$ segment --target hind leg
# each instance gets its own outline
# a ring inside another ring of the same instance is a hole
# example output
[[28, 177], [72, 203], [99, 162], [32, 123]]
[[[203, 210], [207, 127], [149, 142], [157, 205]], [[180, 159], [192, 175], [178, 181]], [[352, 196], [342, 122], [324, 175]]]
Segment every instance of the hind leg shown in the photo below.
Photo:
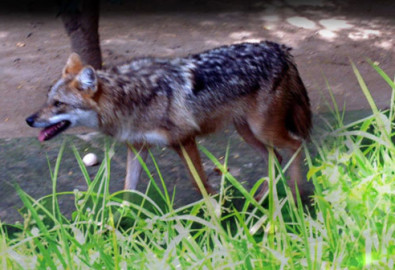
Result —
[[[244, 140], [247, 143], [253, 147], [253, 148], [258, 150], [261, 154], [266, 163], [267, 161], [268, 163], [268, 153], [267, 146], [254, 135], [246, 121], [241, 122], [237, 121], [239, 122], [234, 121], [234, 125], [236, 129], [239, 134]], [[282, 158], [280, 154], [274, 149], [274, 152], [280, 164], [282, 163]]]
[[299, 194], [303, 201], [306, 195], [303, 186], [303, 180], [301, 168], [302, 164], [302, 152], [298, 149], [302, 146], [302, 142], [290, 136], [289, 132], [285, 130], [280, 134], [275, 142], [278, 147], [286, 148], [290, 154], [294, 158], [289, 168], [289, 179], [288, 183], [293, 195], [296, 201], [296, 187], [298, 187]]
[[[255, 136], [251, 129], [246, 121], [234, 121], [234, 125], [236, 129], [239, 134], [244, 140], [247, 143], [260, 152], [265, 162], [268, 163], [268, 147], [272, 147], [266, 145]], [[260, 192], [255, 196], [255, 198], [258, 202], [268, 190], [268, 183], [264, 182]], [[273, 148], [275, 154], [277, 159], [281, 165], [282, 159], [282, 158], [280, 154]]]
[[[303, 181], [301, 169], [302, 155], [300, 151], [298, 151], [302, 144], [302, 142], [290, 135], [284, 124], [284, 121], [281, 115], [269, 114], [271, 115], [270, 119], [263, 118], [262, 115], [255, 115], [255, 117], [250, 117], [249, 122], [252, 131], [256, 138], [274, 147], [286, 149], [291, 156], [296, 155], [293, 161], [290, 165], [288, 176], [290, 177], [289, 184], [294, 197], [296, 200], [296, 186], [298, 186], [300, 197], [304, 200], [307, 195], [302, 186]], [[262, 192], [256, 197], [260, 197], [264, 194]]]

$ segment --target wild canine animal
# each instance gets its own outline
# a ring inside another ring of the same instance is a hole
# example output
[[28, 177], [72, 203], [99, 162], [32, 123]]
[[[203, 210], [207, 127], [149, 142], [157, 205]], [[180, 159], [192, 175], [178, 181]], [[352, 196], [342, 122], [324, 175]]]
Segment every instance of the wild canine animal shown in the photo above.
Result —
[[[186, 160], [182, 150], [183, 146], [208, 192], [215, 193], [207, 181], [195, 141], [196, 136], [205, 135], [216, 131], [229, 122], [233, 122], [236, 129], [246, 142], [258, 150], [267, 161], [268, 147], [285, 148], [292, 154], [296, 153], [302, 142], [309, 137], [311, 126], [311, 115], [309, 99], [292, 57], [286, 46], [267, 41], [259, 43], [245, 43], [219, 47], [214, 49], [180, 58], [167, 59], [157, 58], [142, 58], [104, 70], [95, 70], [90, 66], [84, 66], [77, 54], [71, 54], [63, 70], [61, 78], [53, 85], [48, 94], [48, 100], [43, 108], [25, 120], [32, 127], [43, 128], [38, 137], [40, 141], [48, 140], [70, 127], [82, 125], [96, 129], [136, 148], [143, 160], [147, 157], [147, 149], [153, 145], [166, 145], [174, 149], [186, 164]], [[133, 151], [128, 147], [128, 153], [125, 189], [135, 189], [141, 173], [141, 166]], [[300, 169], [302, 156], [299, 152], [290, 168], [291, 188], [295, 192], [295, 183], [299, 184], [302, 180]], [[275, 151], [280, 162], [281, 156]]]

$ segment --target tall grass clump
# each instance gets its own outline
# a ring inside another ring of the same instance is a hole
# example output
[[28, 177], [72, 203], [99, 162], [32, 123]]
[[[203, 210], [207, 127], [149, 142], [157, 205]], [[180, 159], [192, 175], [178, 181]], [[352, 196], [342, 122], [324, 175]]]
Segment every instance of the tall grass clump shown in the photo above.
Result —
[[308, 165], [310, 169], [308, 175], [314, 183], [315, 189], [315, 200], [317, 208], [317, 218], [323, 226], [326, 244], [329, 248], [329, 255], [335, 268], [372, 269], [393, 269], [395, 250], [394, 241], [395, 219], [393, 214], [395, 209], [394, 205], [395, 175], [394, 120], [395, 106], [394, 102], [395, 84], [377, 65], [372, 64], [373, 67], [388, 84], [392, 92], [389, 109], [382, 111], [378, 109], [361, 75], [353, 63], [353, 70], [372, 111], [370, 115], [347, 124], [343, 123], [344, 114], [340, 113], [335, 102], [333, 108], [333, 114], [336, 115], [335, 124], [326, 123], [329, 131], [323, 135], [319, 143], [315, 142], [318, 154], [314, 161], [307, 152]]
[[[227, 171], [228, 148], [221, 162], [202, 146], [201, 149], [222, 172], [220, 193], [213, 197], [207, 195], [196, 172], [190, 167], [204, 196], [202, 200], [178, 208], [174, 207], [174, 195], [170, 197], [158, 166], [152, 157], [154, 169], [158, 177], [154, 179], [149, 168], [142, 162], [143, 168], [151, 180], [145, 193], [135, 191], [109, 192], [110, 170], [113, 147], [106, 142], [104, 160], [95, 177], [91, 179], [76, 148], [72, 148], [88, 187], [86, 191], [58, 192], [56, 186], [64, 145], [60, 149], [58, 158], [50, 171], [53, 187], [53, 193], [37, 200], [15, 187], [25, 207], [20, 211], [24, 216], [24, 224], [0, 224], [0, 266], [4, 269], [393, 269], [395, 249], [394, 236], [395, 226], [394, 219], [395, 151], [393, 142], [395, 109], [394, 102], [395, 84], [379, 67], [371, 64], [393, 91], [388, 111], [379, 111], [360, 74], [353, 64], [352, 67], [372, 110], [371, 115], [348, 123], [344, 123], [344, 115], [334, 102], [333, 109], [334, 121], [322, 119], [326, 126], [312, 141], [311, 145], [302, 149], [305, 153], [308, 169], [307, 178], [314, 183], [314, 194], [311, 198], [311, 205], [303, 205], [300, 197], [294, 199], [286, 183], [284, 173], [271, 150], [268, 167], [268, 176], [263, 178], [249, 191]], [[59, 198], [74, 199], [75, 209], [70, 218], [63, 215], [59, 206]], [[269, 182], [269, 190], [263, 202], [255, 202], [254, 195], [264, 181]], [[285, 189], [286, 196], [278, 196], [277, 189]]]

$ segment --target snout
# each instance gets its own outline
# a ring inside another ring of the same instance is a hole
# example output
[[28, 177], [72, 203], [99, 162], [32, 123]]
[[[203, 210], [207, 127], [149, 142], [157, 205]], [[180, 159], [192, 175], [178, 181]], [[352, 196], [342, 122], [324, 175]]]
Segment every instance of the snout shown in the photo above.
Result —
[[35, 126], [34, 125], [35, 119], [37, 118], [37, 114], [34, 114], [26, 118], [26, 120], [25, 120], [27, 124], [31, 127]]

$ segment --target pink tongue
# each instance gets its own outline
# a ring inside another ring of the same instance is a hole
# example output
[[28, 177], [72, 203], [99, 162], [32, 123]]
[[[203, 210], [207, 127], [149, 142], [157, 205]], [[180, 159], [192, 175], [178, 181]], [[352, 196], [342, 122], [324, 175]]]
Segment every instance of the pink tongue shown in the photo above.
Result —
[[54, 125], [49, 127], [42, 129], [44, 130], [41, 130], [39, 135], [38, 138], [39, 141], [42, 142], [53, 137], [54, 133], [53, 130], [57, 128], [55, 127], [58, 125]]
[[38, 138], [39, 141], [41, 142], [45, 141], [45, 140], [47, 136], [45, 130], [46, 129], [44, 129], [40, 131]]

